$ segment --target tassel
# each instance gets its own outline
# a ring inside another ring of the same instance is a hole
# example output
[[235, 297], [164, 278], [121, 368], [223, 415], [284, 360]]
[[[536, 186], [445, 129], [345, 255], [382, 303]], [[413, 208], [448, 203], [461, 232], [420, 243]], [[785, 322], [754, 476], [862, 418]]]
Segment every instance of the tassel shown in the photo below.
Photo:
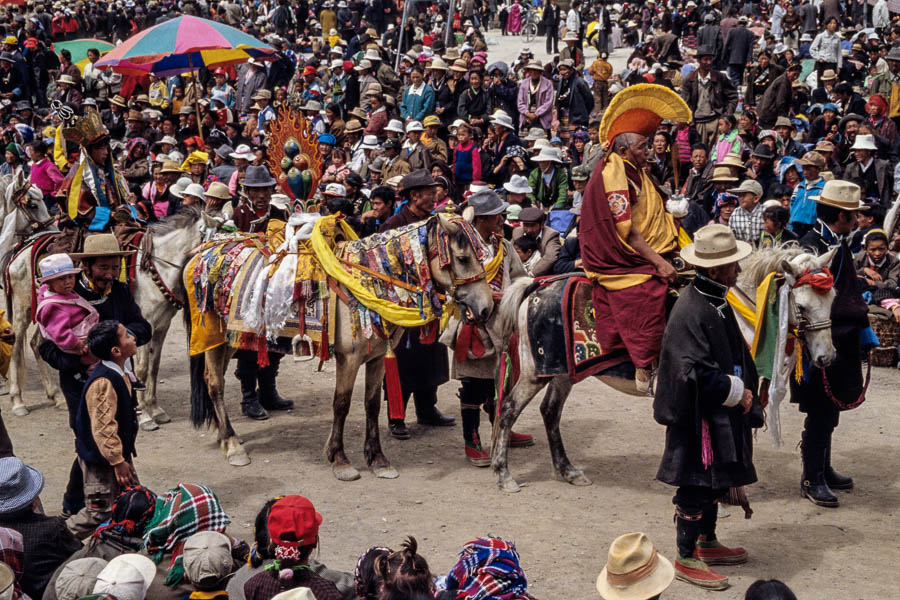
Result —
[[385, 365], [385, 373], [386, 391], [388, 403], [388, 417], [392, 420], [405, 420], [405, 411], [399, 373], [397, 358], [388, 341], [388, 348], [386, 352], [384, 361]]
[[713, 453], [710, 434], [708, 421], [705, 419], [701, 419], [701, 459], [706, 470], [713, 464]]
[[175, 587], [182, 583], [184, 579], [185, 572], [183, 564], [183, 558], [180, 554], [173, 562], [172, 566], [170, 568], [164, 581], [164, 585], [168, 587]]

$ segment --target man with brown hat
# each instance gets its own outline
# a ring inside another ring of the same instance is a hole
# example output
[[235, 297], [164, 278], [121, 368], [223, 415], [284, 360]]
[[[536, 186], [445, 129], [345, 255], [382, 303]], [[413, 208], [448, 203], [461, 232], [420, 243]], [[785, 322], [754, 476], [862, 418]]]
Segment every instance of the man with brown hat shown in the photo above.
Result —
[[739, 329], [734, 313], [726, 298], [729, 288], [735, 285], [741, 269], [738, 262], [752, 252], [752, 245], [735, 239], [728, 226], [713, 223], [697, 230], [693, 243], [682, 248], [681, 257], [696, 268], [697, 275], [689, 287], [682, 291], [670, 315], [663, 340], [653, 408], [655, 421], [666, 426], [665, 450], [656, 476], [658, 480], [678, 488], [673, 499], [675, 510], [677, 553], [674, 566], [676, 578], [709, 589], [726, 589], [729, 579], [711, 569], [709, 565], [744, 563], [747, 559], [747, 550], [723, 546], [716, 538], [717, 501], [731, 489], [748, 485], [758, 480], [752, 461], [752, 429], [764, 426], [762, 407], [757, 397], [758, 377], [753, 359]]
[[816, 224], [798, 241], [801, 246], [821, 256], [834, 251], [829, 266], [830, 272], [823, 270], [829, 280], [833, 277], [834, 301], [830, 312], [831, 336], [836, 356], [828, 366], [808, 365], [800, 382], [791, 377], [791, 401], [799, 404], [800, 411], [806, 413], [801, 442], [802, 465], [801, 494], [816, 505], [836, 508], [840, 502], [832, 489], [847, 490], [854, 488], [852, 478], [836, 472], [831, 465], [832, 435], [839, 421], [840, 412], [856, 407], [863, 400], [865, 392], [861, 367], [864, 352], [878, 343], [869, 326], [867, 307], [863, 298], [852, 255], [849, 249], [850, 234], [856, 229], [858, 211], [869, 209], [861, 200], [861, 187], [848, 181], [833, 180], [825, 183], [820, 194], [812, 199], [816, 202]]

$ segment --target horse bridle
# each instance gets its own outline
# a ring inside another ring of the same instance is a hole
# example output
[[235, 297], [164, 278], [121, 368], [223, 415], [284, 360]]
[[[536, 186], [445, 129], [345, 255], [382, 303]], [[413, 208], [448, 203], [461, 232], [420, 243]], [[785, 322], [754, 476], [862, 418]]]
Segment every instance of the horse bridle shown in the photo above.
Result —
[[[16, 210], [24, 214], [28, 222], [28, 226], [35, 232], [39, 231], [54, 223], [54, 218], [51, 214], [47, 219], [42, 221], [35, 218], [28, 209], [24, 206], [24, 202], [32, 202], [27, 197], [28, 187], [16, 193], [13, 198], [13, 202]], [[29, 234], [18, 234], [22, 237], [27, 237]]]
[[[791, 315], [796, 327], [797, 335], [803, 335], [808, 332], [830, 329], [832, 325], [831, 319], [819, 321], [809, 321], [801, 312], [794, 298], [793, 294], [789, 294], [789, 302]], [[788, 282], [792, 289], [796, 289], [805, 285], [809, 285], [808, 283], [798, 285], [789, 279]]]

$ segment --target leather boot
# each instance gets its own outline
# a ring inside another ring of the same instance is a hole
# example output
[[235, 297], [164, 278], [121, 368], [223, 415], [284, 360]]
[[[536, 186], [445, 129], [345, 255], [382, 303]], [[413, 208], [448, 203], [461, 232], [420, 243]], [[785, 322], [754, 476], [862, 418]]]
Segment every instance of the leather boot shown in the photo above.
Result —
[[825, 477], [825, 463], [826, 447], [811, 440], [811, 436], [804, 432], [801, 444], [801, 452], [803, 464], [803, 471], [801, 485], [801, 495], [817, 505], [825, 507], [839, 507], [839, 501], [827, 484]]
[[269, 366], [259, 369], [257, 377], [259, 385], [259, 401], [263, 408], [270, 410], [288, 410], [294, 408], [294, 402], [280, 396], [277, 391], [276, 384], [276, 380], [279, 368], [280, 358], [275, 358], [270, 353], [270, 362]]
[[425, 391], [417, 391], [413, 393], [413, 397], [416, 410], [418, 424], [428, 426], [454, 426], [456, 422], [455, 417], [443, 414], [437, 409], [436, 404], [437, 398], [436, 389]]
[[710, 568], [707, 563], [696, 557], [697, 541], [701, 533], [701, 527], [700, 515], [689, 515], [682, 513], [680, 509], [676, 508], [676, 534], [678, 551], [674, 562], [675, 576], [681, 580], [706, 589], [720, 590], [729, 587], [728, 578]]
[[268, 418], [267, 412], [260, 403], [256, 388], [256, 376], [252, 377], [245, 377], [240, 379], [242, 395], [241, 408], [242, 414], [254, 420], [264, 420]]
[[831, 465], [831, 457], [832, 447], [831, 436], [829, 436], [825, 456], [825, 480], [829, 487], [834, 490], [848, 490], [853, 488], [854, 486], [852, 477], [841, 474], [835, 471]]

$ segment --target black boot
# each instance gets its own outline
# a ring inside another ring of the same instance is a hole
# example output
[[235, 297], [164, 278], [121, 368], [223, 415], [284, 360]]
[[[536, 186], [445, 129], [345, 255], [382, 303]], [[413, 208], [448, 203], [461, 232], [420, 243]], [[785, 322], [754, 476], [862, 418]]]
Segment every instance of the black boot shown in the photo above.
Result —
[[803, 471], [801, 485], [801, 495], [817, 505], [825, 507], [839, 507], [839, 501], [827, 484], [825, 477], [825, 465], [826, 447], [822, 444], [812, 440], [808, 433], [804, 431], [801, 446], [801, 452], [803, 464]]
[[416, 410], [418, 424], [429, 426], [451, 426], [455, 425], [455, 417], [445, 415], [438, 410], [436, 406], [437, 399], [436, 388], [428, 390], [417, 391], [413, 393]]
[[270, 362], [269, 366], [259, 369], [258, 373], [259, 393], [259, 402], [264, 409], [281, 411], [294, 408], [294, 402], [280, 396], [277, 391], [276, 382], [280, 360], [280, 355], [274, 353], [270, 353]]
[[842, 490], [847, 490], [852, 489], [854, 485], [852, 477], [840, 474], [833, 469], [831, 465], [831, 436], [829, 436], [825, 456], [825, 478], [826, 482], [831, 489]]
[[245, 377], [240, 379], [242, 395], [241, 408], [242, 414], [254, 420], [264, 420], [268, 418], [268, 413], [260, 404], [256, 388], [256, 376], [252, 377]]

